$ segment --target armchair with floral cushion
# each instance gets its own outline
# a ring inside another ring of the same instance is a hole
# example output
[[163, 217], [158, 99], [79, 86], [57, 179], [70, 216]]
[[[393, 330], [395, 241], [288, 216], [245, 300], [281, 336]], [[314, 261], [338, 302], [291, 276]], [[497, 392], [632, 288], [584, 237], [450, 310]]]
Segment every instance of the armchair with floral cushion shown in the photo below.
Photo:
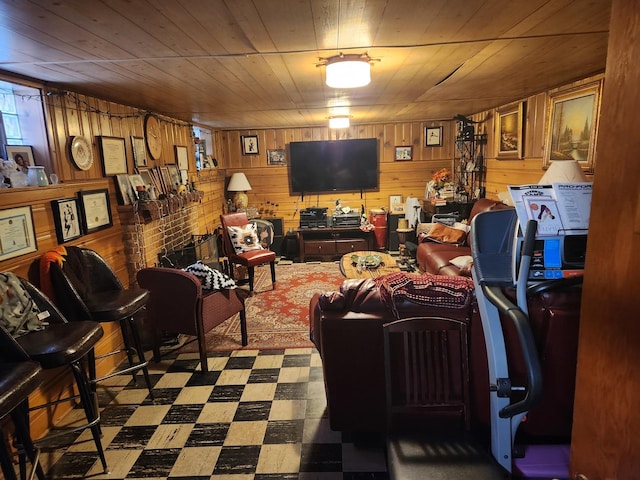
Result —
[[234, 265], [245, 266], [248, 272], [250, 292], [254, 291], [254, 283], [255, 267], [266, 264], [270, 265], [272, 282], [274, 290], [276, 281], [275, 268], [276, 253], [263, 247], [260, 242], [256, 225], [249, 220], [246, 212], [235, 212], [237, 213], [221, 214], [220, 218], [223, 231], [222, 240], [222, 246], [223, 254], [228, 258], [230, 273], [230, 277], [234, 277], [233, 273]]

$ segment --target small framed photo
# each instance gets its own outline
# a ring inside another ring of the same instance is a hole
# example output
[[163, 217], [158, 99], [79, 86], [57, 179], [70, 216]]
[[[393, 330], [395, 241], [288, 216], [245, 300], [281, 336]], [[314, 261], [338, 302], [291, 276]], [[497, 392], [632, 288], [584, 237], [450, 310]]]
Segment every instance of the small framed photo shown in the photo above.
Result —
[[136, 199], [139, 199], [140, 197], [138, 193], [137, 187], [141, 186], [142, 188], [143, 186], [146, 191], [146, 186], [142, 177], [140, 174], [131, 174], [133, 175], [128, 175], [128, 179], [130, 184], [133, 191], [133, 194]]
[[267, 149], [267, 155], [268, 165], [286, 165], [285, 153], [285, 149]]
[[32, 215], [31, 206], [22, 207], [0, 210], [0, 261], [37, 251], [36, 239]]
[[244, 155], [252, 155], [259, 154], [258, 137], [257, 135], [241, 135], [242, 153]]
[[412, 160], [413, 152], [413, 146], [395, 146], [394, 161], [403, 161]]
[[119, 174], [115, 176], [115, 183], [116, 183], [119, 195], [119, 202], [123, 205], [130, 205], [134, 203], [136, 198], [134, 195], [131, 184], [129, 180], [129, 176], [125, 174]]
[[104, 176], [109, 176], [119, 174], [128, 174], [125, 147], [125, 139], [120, 137], [100, 136], [99, 141], [100, 151], [102, 160], [102, 164]]
[[162, 190], [165, 195], [170, 194], [175, 189], [173, 185], [171, 175], [168, 167], [163, 165], [160, 169], [160, 173], [159, 177], [161, 181], [162, 185]]
[[188, 152], [186, 146], [178, 146], [174, 146], [175, 150], [175, 156], [177, 165], [179, 170], [188, 170]]
[[12, 159], [17, 165], [19, 170], [26, 174], [29, 166], [34, 166], [35, 162], [33, 153], [33, 149], [31, 146], [21, 145], [6, 145], [5, 148], [7, 159]]
[[442, 137], [443, 129], [442, 125], [437, 127], [425, 127], [425, 146], [429, 147], [434, 146], [442, 146]]
[[53, 200], [51, 203], [54, 216], [55, 227], [57, 239], [59, 244], [78, 238], [82, 235], [77, 199], [73, 198], [67, 198], [65, 199]]
[[172, 191], [177, 189], [177, 187], [180, 183], [180, 174], [176, 164], [172, 164], [167, 165], [171, 181], [171, 189]]
[[389, 196], [389, 209], [390, 213], [404, 213], [404, 209], [403, 196], [401, 195], [393, 195]]
[[105, 188], [96, 190], [78, 192], [78, 196], [81, 214], [82, 226], [85, 233], [89, 234], [112, 226], [112, 220], [109, 197], [109, 190]]
[[147, 166], [146, 150], [145, 146], [144, 137], [139, 137], [131, 136], [132, 151], [133, 153], [135, 165], [137, 167], [142, 167]]

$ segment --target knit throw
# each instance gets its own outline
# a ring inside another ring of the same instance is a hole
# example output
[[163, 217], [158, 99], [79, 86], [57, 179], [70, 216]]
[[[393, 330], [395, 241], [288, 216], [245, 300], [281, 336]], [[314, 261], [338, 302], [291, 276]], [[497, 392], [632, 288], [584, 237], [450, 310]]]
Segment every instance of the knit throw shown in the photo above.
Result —
[[474, 287], [471, 278], [460, 276], [436, 275], [425, 273], [421, 275], [409, 274], [402, 272], [395, 272], [376, 278], [376, 283], [379, 288], [382, 301], [393, 310], [394, 315], [399, 318], [397, 307], [398, 302], [407, 301], [421, 305], [441, 308], [462, 309], [468, 307], [474, 298]]

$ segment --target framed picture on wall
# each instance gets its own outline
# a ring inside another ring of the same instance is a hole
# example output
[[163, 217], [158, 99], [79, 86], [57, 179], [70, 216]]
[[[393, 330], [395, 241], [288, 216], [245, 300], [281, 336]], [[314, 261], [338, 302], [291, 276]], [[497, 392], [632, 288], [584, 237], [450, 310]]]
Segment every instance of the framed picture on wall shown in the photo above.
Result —
[[267, 155], [268, 165], [286, 165], [285, 153], [285, 149], [267, 149]]
[[242, 153], [244, 155], [250, 155], [259, 154], [258, 139], [258, 135], [241, 135]]
[[105, 176], [109, 176], [119, 174], [127, 174], [127, 166], [125, 146], [125, 139], [120, 137], [100, 136], [99, 139], [100, 152], [102, 161], [103, 172]]
[[109, 190], [105, 188], [96, 190], [78, 192], [78, 196], [82, 218], [82, 224], [84, 232], [88, 234], [104, 229], [108, 228], [112, 226], [112, 220], [109, 197]]
[[142, 167], [147, 166], [146, 149], [144, 139], [143, 137], [139, 137], [131, 136], [132, 150], [136, 167]]
[[22, 207], [0, 210], [0, 261], [19, 256], [36, 251], [37, 246], [33, 221], [31, 206]]
[[501, 159], [521, 159], [523, 154], [523, 132], [524, 102], [519, 102], [496, 109], [495, 130], [496, 158]]
[[177, 165], [179, 170], [188, 170], [188, 151], [186, 146], [181, 146], [175, 145], [175, 156]]
[[442, 137], [443, 129], [442, 125], [437, 127], [425, 127], [425, 147], [438, 146], [442, 146]]
[[602, 80], [567, 90], [561, 90], [551, 93], [547, 116], [547, 125], [543, 163], [543, 167], [548, 167], [553, 160], [576, 160], [586, 172], [594, 172], [594, 154], [596, 147], [596, 143], [601, 96]]
[[412, 156], [413, 148], [412, 146], [396, 146], [394, 152], [394, 161], [405, 161], [412, 160]]
[[57, 239], [59, 244], [78, 238], [82, 235], [77, 199], [73, 198], [67, 198], [65, 199], [53, 200], [51, 203], [54, 216], [54, 220]]

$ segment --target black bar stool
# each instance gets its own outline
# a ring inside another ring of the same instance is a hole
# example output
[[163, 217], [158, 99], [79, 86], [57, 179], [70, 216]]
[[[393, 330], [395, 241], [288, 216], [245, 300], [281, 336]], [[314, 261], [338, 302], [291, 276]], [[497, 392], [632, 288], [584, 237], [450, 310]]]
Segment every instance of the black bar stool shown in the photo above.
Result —
[[[33, 478], [34, 473], [41, 480], [45, 479], [44, 473], [39, 462], [39, 453], [32, 441], [29, 430], [28, 411], [28, 397], [41, 383], [41, 366], [36, 362], [32, 361], [18, 348], [11, 342], [4, 342], [0, 337], [0, 346], [2, 350], [2, 358], [0, 362], [0, 419], [4, 427], [5, 417], [10, 416], [13, 422], [16, 445], [19, 449], [21, 478]], [[2, 431], [0, 450], [0, 461], [5, 480], [17, 480], [12, 461], [11, 451]], [[27, 477], [24, 456], [29, 458], [32, 468], [31, 472]]]
[[[89, 373], [94, 391], [97, 383], [113, 376], [128, 373], [132, 375], [133, 381], [137, 384], [136, 373], [142, 369], [150, 397], [153, 398], [152, 386], [143, 347], [134, 316], [145, 307], [150, 293], [145, 289], [132, 287], [126, 290], [115, 273], [102, 257], [96, 252], [90, 249], [77, 247], [66, 247], [66, 253], [59, 255], [58, 261], [51, 261], [51, 256], [47, 254], [41, 258], [40, 283], [50, 282], [54, 302], [70, 322], [89, 319], [98, 322], [119, 322], [124, 343], [124, 351], [127, 355], [129, 366], [101, 377], [97, 379], [94, 354], [89, 359]], [[101, 358], [119, 353], [123, 350], [115, 350], [97, 358]], [[42, 268], [48, 268], [48, 279]]]
[[[47, 312], [46, 320], [48, 324], [41, 330], [31, 331], [16, 338], [0, 325], [0, 344], [5, 351], [9, 348], [22, 352], [24, 357], [36, 362], [45, 370], [67, 367], [71, 369], [79, 394], [31, 407], [31, 411], [67, 401], [75, 401], [79, 398], [88, 422], [71, 430], [76, 432], [90, 428], [104, 472], [108, 472], [106, 460], [101, 441], [100, 419], [97, 401], [82, 363], [93, 351], [95, 345], [103, 335], [103, 330], [100, 324], [89, 320], [74, 322], [68, 322], [54, 304], [41, 292], [25, 279], [19, 279], [22, 285], [37, 307], [40, 312]], [[62, 432], [46, 435], [47, 439], [69, 433], [69, 429]]]

